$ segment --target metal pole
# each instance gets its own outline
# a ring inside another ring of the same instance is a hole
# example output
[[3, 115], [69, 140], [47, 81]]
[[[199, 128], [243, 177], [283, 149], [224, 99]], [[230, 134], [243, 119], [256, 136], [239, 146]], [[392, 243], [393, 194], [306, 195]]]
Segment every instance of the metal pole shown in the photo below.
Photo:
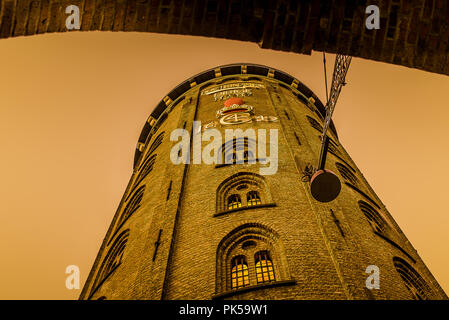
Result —
[[319, 161], [318, 170], [323, 170], [325, 167], [326, 160], [328, 148], [329, 142], [329, 138], [327, 135], [321, 145], [320, 157]]
[[[322, 135], [322, 142], [321, 146], [319, 162], [318, 166], [318, 170], [324, 169], [325, 165], [329, 142], [329, 138], [327, 135], [327, 131], [330, 124], [332, 115], [338, 98], [342, 87], [346, 84], [345, 79], [352, 57], [343, 55], [337, 55], [335, 62], [332, 82], [330, 94], [330, 98], [327, 102], [326, 107], [326, 115], [325, 117]], [[325, 58], [323, 53], [323, 61], [325, 64]], [[328, 100], [327, 91], [326, 91], [326, 97]], [[326, 82], [326, 88], [327, 86], [327, 80]]]

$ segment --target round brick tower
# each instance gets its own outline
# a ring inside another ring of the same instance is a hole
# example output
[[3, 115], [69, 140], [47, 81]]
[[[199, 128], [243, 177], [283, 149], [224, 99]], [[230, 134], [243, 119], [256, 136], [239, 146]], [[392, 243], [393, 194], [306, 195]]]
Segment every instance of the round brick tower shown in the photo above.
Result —
[[[342, 184], [341, 192], [335, 200], [327, 203], [319, 203], [311, 196], [308, 167], [318, 163], [324, 107], [316, 95], [295, 78], [281, 71], [254, 64], [233, 64], [219, 67], [194, 76], [176, 87], [157, 105], [143, 128], [136, 150], [133, 174], [101, 247], [79, 299], [447, 299], [446, 295], [340, 143], [333, 123], [328, 132], [330, 143], [326, 167], [337, 174]], [[379, 289], [367, 289], [367, 266], [377, 266], [380, 274]], [[219, 143], [219, 149], [207, 149], [212, 133]], [[241, 129], [244, 135], [226, 136], [227, 129]], [[182, 129], [186, 129], [182, 139], [189, 142], [187, 149], [180, 142]], [[212, 154], [216, 162], [207, 162], [204, 157]], [[264, 131], [266, 140], [260, 139]]]

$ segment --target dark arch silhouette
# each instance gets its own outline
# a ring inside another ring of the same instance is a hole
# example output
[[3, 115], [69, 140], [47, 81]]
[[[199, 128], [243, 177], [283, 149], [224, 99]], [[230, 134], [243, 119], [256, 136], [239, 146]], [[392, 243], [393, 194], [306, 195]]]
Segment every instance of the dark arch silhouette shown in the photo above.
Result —
[[[65, 21], [68, 16], [64, 11], [68, 5], [77, 5], [80, 10], [80, 30], [130, 31], [194, 35], [254, 42], [264, 48], [308, 54], [313, 50], [344, 54], [416, 68], [443, 74], [449, 74], [449, 5], [447, 1], [399, 0], [383, 1], [350, 0], [298, 0], [294, 1], [278, 0], [115, 0], [103, 1], [78, 0], [5, 0], [0, 2], [0, 38], [66, 31]], [[380, 11], [380, 29], [367, 30], [365, 22], [369, 15], [365, 13], [367, 5], [378, 3]]]

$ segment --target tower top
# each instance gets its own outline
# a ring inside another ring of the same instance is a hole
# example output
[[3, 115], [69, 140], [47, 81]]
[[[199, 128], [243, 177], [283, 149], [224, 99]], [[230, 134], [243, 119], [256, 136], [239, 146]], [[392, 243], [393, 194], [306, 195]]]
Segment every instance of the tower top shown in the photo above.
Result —
[[[323, 117], [326, 115], [325, 107], [319, 98], [304, 84], [289, 74], [285, 72], [263, 65], [248, 63], [238, 63], [232, 64], [224, 65], [209, 69], [198, 74], [186, 80], [177, 86], [166, 95], [157, 105], [149, 117], [142, 129], [138, 141], [134, 159], [134, 167], [137, 163], [142, 153], [140, 146], [144, 144], [149, 136], [152, 128], [170, 105], [189, 90], [205, 82], [222, 77], [234, 75], [261, 76], [274, 79], [284, 84], [292, 89], [301, 93], [298, 98], [304, 101], [305, 104], [312, 102]], [[337, 135], [335, 127], [331, 122], [331, 129]]]

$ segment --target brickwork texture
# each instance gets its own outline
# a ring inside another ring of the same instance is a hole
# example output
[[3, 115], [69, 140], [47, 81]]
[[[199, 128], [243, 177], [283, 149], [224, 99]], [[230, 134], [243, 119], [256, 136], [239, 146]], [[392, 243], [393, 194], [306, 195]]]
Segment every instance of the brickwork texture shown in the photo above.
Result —
[[[216, 68], [194, 76], [168, 94], [148, 119], [139, 141], [134, 172], [83, 289], [80, 299], [376, 299], [448, 299], [444, 292], [340, 143], [334, 126], [328, 133], [334, 144], [327, 160], [327, 168], [336, 173], [343, 184], [340, 196], [328, 203], [320, 203], [311, 197], [310, 186], [303, 173], [307, 165], [317, 165], [320, 149], [320, 132], [310, 119], [322, 126], [324, 110], [318, 98], [298, 80], [280, 71], [261, 66], [236, 64]], [[224, 165], [208, 164], [174, 164], [170, 159], [170, 153], [178, 141], [170, 141], [170, 133], [177, 128], [185, 128], [193, 136], [193, 121], [202, 121], [202, 132], [207, 132], [206, 124], [212, 123], [224, 135], [224, 129], [276, 129], [278, 133], [278, 171], [272, 175], [260, 175], [259, 168], [266, 166], [263, 162]], [[271, 116], [273, 121], [254, 121], [225, 126], [219, 123], [216, 114], [228, 97], [242, 94], [243, 103], [253, 107], [254, 116]], [[250, 207], [244, 197], [241, 207], [229, 209], [226, 202], [231, 191], [245, 194], [246, 190], [258, 190], [262, 202]], [[236, 256], [245, 257], [248, 268], [248, 284], [236, 288], [232, 283], [233, 260]], [[273, 270], [274, 278], [258, 282], [256, 271], [257, 253], [267, 251]], [[380, 289], [368, 289], [365, 282], [369, 275], [365, 271], [368, 265], [376, 265], [380, 271]], [[122, 223], [120, 218], [129, 208], [130, 199], [140, 186], [146, 186], [140, 204]], [[125, 246], [117, 248], [115, 239], [126, 230], [130, 230]], [[155, 160], [150, 169], [146, 160], [155, 155]], [[160, 145], [154, 142], [164, 133]], [[242, 85], [251, 90], [243, 93]]]
[[[343, 54], [416, 68], [442, 74], [449, 74], [449, 1], [442, 0], [289, 0], [138, 0], [1, 0], [0, 5], [0, 38], [68, 31], [65, 25], [66, 17], [65, 8], [70, 5], [77, 5], [80, 9], [81, 31], [97, 30], [110, 31], [130, 31], [193, 35], [249, 41], [257, 43], [263, 48], [309, 54], [314, 50]], [[377, 5], [380, 10], [380, 29], [367, 30], [365, 22], [369, 15], [364, 12], [369, 5]]]

